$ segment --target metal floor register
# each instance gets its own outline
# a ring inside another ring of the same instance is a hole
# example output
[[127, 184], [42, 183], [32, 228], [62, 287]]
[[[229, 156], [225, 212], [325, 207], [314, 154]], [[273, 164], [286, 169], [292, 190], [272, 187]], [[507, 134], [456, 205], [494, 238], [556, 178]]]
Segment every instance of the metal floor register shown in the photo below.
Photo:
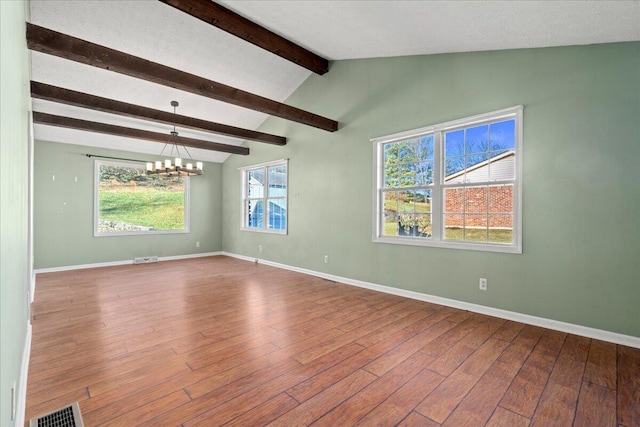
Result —
[[70, 405], [56, 410], [36, 418], [30, 420], [29, 427], [84, 427], [78, 402], [75, 402]]

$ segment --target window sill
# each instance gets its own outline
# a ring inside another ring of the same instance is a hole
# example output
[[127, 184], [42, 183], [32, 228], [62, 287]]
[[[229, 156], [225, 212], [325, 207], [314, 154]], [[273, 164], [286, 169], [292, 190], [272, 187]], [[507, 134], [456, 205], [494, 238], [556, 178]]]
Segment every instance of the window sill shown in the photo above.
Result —
[[133, 236], [167, 235], [176, 234], [189, 234], [191, 230], [185, 229], [183, 230], [167, 230], [145, 231], [127, 231], [103, 233], [99, 233], [94, 231], [94, 237], [110, 237]]
[[449, 249], [454, 249], [480, 251], [518, 254], [522, 254], [522, 248], [515, 245], [487, 244], [481, 244], [470, 242], [436, 241], [424, 238], [420, 239], [416, 238], [388, 237], [374, 237], [373, 242], [376, 243], [415, 246], [433, 247]]
[[253, 228], [241, 227], [240, 231], [244, 231], [262, 233], [273, 234], [286, 235], [288, 234], [287, 230], [277, 230], [267, 229]]

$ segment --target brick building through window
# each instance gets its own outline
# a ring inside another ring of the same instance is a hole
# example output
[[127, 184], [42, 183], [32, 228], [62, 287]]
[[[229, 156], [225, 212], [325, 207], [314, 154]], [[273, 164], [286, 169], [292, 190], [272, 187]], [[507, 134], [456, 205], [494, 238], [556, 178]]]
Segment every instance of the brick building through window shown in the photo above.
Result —
[[[445, 203], [444, 207], [445, 219], [445, 227], [513, 228], [513, 184], [498, 184], [492, 185], [457, 187], [449, 187], [445, 189], [444, 194]], [[500, 180], [513, 177], [515, 162], [515, 152], [510, 150], [483, 162], [479, 163], [446, 178], [445, 184], [470, 181], [488, 181], [490, 176], [492, 180]]]

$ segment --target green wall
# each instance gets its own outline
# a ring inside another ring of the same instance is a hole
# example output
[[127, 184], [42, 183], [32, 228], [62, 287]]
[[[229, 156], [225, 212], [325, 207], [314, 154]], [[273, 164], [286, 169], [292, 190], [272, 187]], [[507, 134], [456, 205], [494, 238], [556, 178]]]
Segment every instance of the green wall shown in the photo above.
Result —
[[[287, 103], [340, 121], [340, 130], [333, 134], [271, 117], [260, 130], [288, 136], [289, 142], [285, 148], [250, 142], [251, 157], [231, 157], [223, 166], [223, 247], [226, 251], [326, 273], [640, 337], [640, 281], [640, 225], [637, 218], [640, 207], [640, 42], [586, 46], [339, 61], [332, 64], [329, 74], [310, 77], [289, 99]], [[523, 249], [522, 255], [372, 243], [372, 138], [520, 104], [524, 105]], [[285, 236], [240, 231], [240, 172], [237, 167], [290, 157], [289, 234]], [[489, 291], [478, 291], [478, 277], [488, 277]], [[331, 258], [329, 264], [322, 263], [325, 253]]]
[[[11, 388], [14, 380], [18, 387], [18, 397], [26, 392], [20, 386], [21, 365], [29, 321], [28, 304], [29, 281], [28, 244], [28, 211], [29, 173], [28, 150], [29, 146], [28, 125], [28, 112], [30, 108], [28, 85], [28, 58], [25, 35], [26, 4], [21, 1], [0, 1], [0, 202], [0, 426], [14, 426], [11, 416]], [[18, 418], [25, 416], [18, 414]]]
[[[128, 260], [138, 257], [157, 255], [161, 257], [221, 251], [222, 208], [221, 201], [221, 164], [204, 163], [204, 175], [191, 179], [191, 232], [186, 234], [98, 237], [93, 237], [94, 165], [95, 159], [86, 157], [85, 154], [99, 155], [144, 160], [155, 160], [154, 156], [68, 144], [36, 141], [34, 165], [34, 249], [35, 269]], [[200, 241], [200, 247], [196, 248], [196, 241]]]

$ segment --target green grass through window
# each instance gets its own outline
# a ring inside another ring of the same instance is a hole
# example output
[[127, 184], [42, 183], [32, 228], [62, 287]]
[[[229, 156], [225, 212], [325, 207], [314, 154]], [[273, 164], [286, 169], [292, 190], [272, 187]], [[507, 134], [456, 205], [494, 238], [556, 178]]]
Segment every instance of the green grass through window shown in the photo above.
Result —
[[157, 230], [163, 230], [184, 229], [184, 188], [182, 183], [174, 188], [163, 188], [159, 189], [151, 187], [112, 185], [103, 181], [100, 185], [100, 198], [99, 202], [100, 210], [100, 219], [123, 222], [128, 224], [151, 227]]

